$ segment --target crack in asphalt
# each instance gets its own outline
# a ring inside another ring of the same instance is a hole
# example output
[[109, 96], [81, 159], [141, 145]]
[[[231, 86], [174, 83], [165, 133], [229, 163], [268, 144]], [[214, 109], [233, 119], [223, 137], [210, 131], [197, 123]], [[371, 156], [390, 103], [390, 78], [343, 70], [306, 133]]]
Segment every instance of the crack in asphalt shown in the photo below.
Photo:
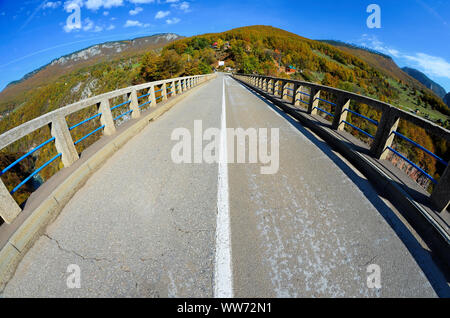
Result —
[[59, 249], [67, 253], [75, 255], [81, 258], [86, 261], [95, 261], [97, 262], [104, 261], [108, 262], [113, 263], [113, 261], [106, 258], [102, 258], [88, 257], [84, 256], [77, 252], [72, 250], [69, 250], [63, 247], [62, 246], [58, 240], [53, 238], [49, 235], [46, 233], [45, 233], [42, 235], [46, 237], [50, 240], [54, 242], [55, 242]]

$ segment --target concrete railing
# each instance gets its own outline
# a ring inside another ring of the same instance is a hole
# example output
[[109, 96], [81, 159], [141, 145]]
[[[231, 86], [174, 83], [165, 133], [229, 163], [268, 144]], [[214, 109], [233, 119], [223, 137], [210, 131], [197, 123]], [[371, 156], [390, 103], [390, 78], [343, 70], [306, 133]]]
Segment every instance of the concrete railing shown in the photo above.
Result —
[[[123, 97], [128, 101], [123, 104], [128, 104], [130, 109], [127, 113], [131, 114], [131, 118], [137, 118], [141, 116], [141, 107], [138, 100], [145, 97], [150, 107], [154, 106], [158, 103], [158, 99], [164, 101], [171, 97], [184, 92], [201, 83], [210, 79], [213, 75], [210, 74], [170, 79], [152, 82], [116, 90], [77, 102], [48, 113], [23, 124], [6, 132], [0, 136], [0, 150], [10, 145], [25, 136], [49, 124], [52, 137], [49, 142], [54, 141], [58, 156], [54, 158], [61, 158], [64, 167], [69, 167], [80, 158], [77, 151], [67, 123], [66, 117], [85, 108], [97, 105], [97, 115], [87, 119], [85, 121], [89, 120], [95, 117], [100, 117], [101, 126], [97, 130], [103, 129], [103, 135], [113, 135], [116, 131], [115, 119], [113, 118], [110, 100], [117, 97]], [[6, 223], [11, 223], [19, 214], [22, 210], [14, 199], [12, 195], [3, 182], [0, 179], [0, 215]], [[141, 93], [139, 98], [137, 92]]]
[[[346, 121], [349, 111], [350, 105], [350, 101], [361, 103], [376, 109], [381, 112], [381, 118], [377, 125], [377, 130], [375, 136], [370, 136], [373, 141], [370, 148], [370, 152], [372, 156], [378, 159], [385, 159], [389, 151], [396, 151], [391, 147], [396, 135], [401, 135], [396, 132], [400, 119], [405, 120], [424, 129], [428, 132], [438, 137], [450, 142], [450, 131], [422, 118], [384, 102], [335, 88], [308, 82], [266, 76], [254, 75], [246, 75], [236, 74], [235, 77], [240, 80], [260, 89], [269, 94], [295, 106], [304, 103], [307, 107], [307, 113], [315, 115], [318, 111], [324, 111], [319, 108], [319, 102], [323, 101], [331, 104], [335, 107], [333, 113], [328, 113], [333, 119], [331, 124], [331, 128], [337, 130], [343, 130], [346, 124], [350, 124]], [[436, 184], [430, 197], [431, 201], [439, 212], [444, 211], [450, 205], [450, 167], [445, 161], [446, 167], [444, 172]], [[327, 92], [333, 94], [336, 98], [336, 102], [333, 103], [320, 98], [321, 92]], [[422, 147], [414, 142], [405, 138], [419, 148]], [[362, 114], [357, 114], [368, 120], [372, 120]], [[307, 101], [301, 96], [308, 96]], [[309, 92], [305, 92], [305, 88], [309, 88]], [[288, 95], [288, 91], [292, 91], [292, 95]], [[440, 159], [429, 151], [428, 153]], [[361, 131], [358, 127], [353, 127]], [[427, 151], [425, 148], [420, 149]]]

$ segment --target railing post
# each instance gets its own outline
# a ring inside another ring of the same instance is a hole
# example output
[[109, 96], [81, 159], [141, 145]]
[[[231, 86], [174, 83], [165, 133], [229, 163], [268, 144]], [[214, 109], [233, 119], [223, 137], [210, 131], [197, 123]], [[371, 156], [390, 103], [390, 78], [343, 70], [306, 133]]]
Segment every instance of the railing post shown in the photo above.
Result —
[[345, 97], [340, 96], [336, 104], [332, 125], [332, 129], [337, 130], [342, 130], [345, 125], [342, 120], [346, 120], [347, 114], [348, 112], [344, 110], [349, 108], [350, 104], [350, 99], [346, 99]]
[[8, 224], [11, 224], [12, 222], [17, 216], [21, 211], [21, 209], [8, 190], [1, 179], [0, 180], [0, 215], [3, 220]]
[[62, 161], [65, 167], [70, 167], [75, 161], [79, 159], [79, 156], [74, 144], [72, 137], [68, 128], [67, 123], [64, 117], [56, 117], [51, 123], [51, 134], [55, 139], [55, 146], [58, 152], [62, 154]]
[[164, 82], [161, 87], [162, 90], [161, 93], [163, 97], [162, 96], [162, 101], [166, 101], [167, 99], [167, 92], [166, 83]]
[[294, 83], [293, 86], [293, 95], [291, 104], [294, 106], [297, 105], [297, 98], [298, 92], [300, 85], [298, 83]]
[[295, 105], [296, 106], [302, 105], [301, 104], [300, 100], [303, 100], [304, 98], [302, 93], [303, 91], [303, 86], [300, 85], [297, 90], [296, 92]]
[[267, 91], [268, 87], [268, 82], [266, 78], [264, 78], [263, 83], [263, 91]]
[[131, 116], [132, 114], [132, 118], [139, 118], [140, 116], [140, 110], [137, 97], [137, 93], [136, 90], [133, 89], [131, 93], [129, 95], [129, 99], [127, 100], [131, 101], [130, 105], [130, 109], [132, 110]]
[[104, 135], [111, 135], [115, 133], [116, 129], [112, 115], [112, 112], [111, 112], [109, 99], [103, 99], [98, 105], [98, 112], [102, 114], [100, 118], [101, 124], [105, 126], [104, 130], [103, 131]]
[[155, 93], [155, 87], [153, 84], [149, 89], [148, 93], [150, 94], [149, 97], [149, 101], [151, 101], [150, 105], [152, 102], [155, 107], [157, 103]]
[[430, 198], [435, 207], [440, 214], [449, 207], [450, 203], [450, 165], [447, 166], [437, 185], [436, 184], [434, 188]]
[[172, 83], [172, 95], [175, 96], [177, 95], [177, 83], [178, 82], [174, 81]]
[[311, 90], [310, 97], [308, 105], [308, 110], [306, 111], [310, 114], [315, 115], [317, 114], [317, 109], [314, 107], [318, 107], [319, 103], [318, 97], [319, 99], [320, 97], [320, 90], [316, 88], [312, 87]]
[[397, 130], [399, 124], [400, 118], [391, 106], [383, 111], [379, 125], [373, 142], [371, 147], [371, 151], [374, 157], [382, 160], [386, 159], [389, 151], [386, 147], [391, 147], [395, 136], [393, 132]]
[[280, 81], [280, 85], [279, 89], [280, 99], [283, 100], [285, 93], [285, 87], [287, 84], [286, 85], [284, 81]]

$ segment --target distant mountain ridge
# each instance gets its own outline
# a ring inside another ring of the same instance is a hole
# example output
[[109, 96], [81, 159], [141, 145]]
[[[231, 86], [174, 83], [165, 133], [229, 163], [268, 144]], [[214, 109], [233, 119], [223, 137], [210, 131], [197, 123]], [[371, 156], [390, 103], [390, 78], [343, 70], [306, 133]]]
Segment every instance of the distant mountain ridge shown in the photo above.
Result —
[[334, 46], [346, 47], [351, 49], [355, 49], [367, 51], [385, 58], [388, 59], [392, 60], [392, 57], [376, 50], [368, 48], [368, 47], [358, 45], [344, 42], [343, 41], [335, 40], [317, 40]]
[[83, 67], [89, 66], [101, 62], [138, 55], [150, 50], [160, 49], [169, 43], [184, 37], [173, 33], [163, 33], [150, 36], [136, 38], [131, 40], [111, 41], [91, 46], [63, 56], [55, 59], [49, 63], [27, 74], [17, 81], [10, 82], [0, 94], [0, 101], [4, 102], [15, 99], [23, 92], [56, 80], [60, 76], [67, 74]]
[[450, 92], [446, 94], [443, 99], [446, 104], [446, 105], [450, 107]]
[[110, 41], [94, 45], [88, 47], [68, 54], [55, 59], [49, 63], [25, 75], [19, 80], [10, 82], [6, 87], [20, 83], [36, 74], [47, 67], [56, 65], [69, 67], [74, 65], [67, 65], [70, 63], [75, 64], [81, 61], [86, 61], [95, 57], [98, 56], [109, 58], [124, 52], [139, 49], [151, 45], [159, 44], [164, 45], [170, 42], [183, 38], [183, 37], [173, 33], [164, 33], [160, 34], [156, 34], [151, 36], [140, 37], [130, 40]]
[[413, 68], [407, 67], [403, 67], [402, 70], [417, 80], [431, 90], [442, 99], [446, 94], [446, 90], [441, 86], [429, 78], [423, 73]]

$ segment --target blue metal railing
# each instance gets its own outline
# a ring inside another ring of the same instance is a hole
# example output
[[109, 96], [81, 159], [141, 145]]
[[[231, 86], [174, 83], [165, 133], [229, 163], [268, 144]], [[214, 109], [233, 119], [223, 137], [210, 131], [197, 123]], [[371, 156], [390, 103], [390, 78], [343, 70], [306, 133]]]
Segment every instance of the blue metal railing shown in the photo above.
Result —
[[329, 104], [333, 106], [336, 106], [336, 104], [331, 102], [324, 99], [323, 99], [316, 97], [315, 100], [318, 100]]
[[22, 156], [5, 168], [0, 172], [0, 176], [4, 174], [15, 166], [23, 160], [35, 152], [56, 139], [53, 137], [49, 139], [31, 150]]
[[149, 94], [142, 95], [138, 97], [138, 100], [151, 95], [151, 93], [147, 93]]
[[304, 101], [300, 99], [298, 99], [295, 101], [299, 101], [307, 105], [309, 105], [309, 102]]
[[437, 181], [430, 175], [424, 170], [410, 160], [400, 153], [391, 147], [388, 146], [387, 149], [388, 149], [395, 154], [400, 157], [418, 170], [422, 173], [429, 179], [434, 183], [437, 184]]
[[367, 120], [368, 121], [378, 126], [379, 123], [377, 121], [363, 115], [351, 110], [347, 108], [347, 109], [344, 110], [344, 112], [346, 111], [350, 113], [360, 117]]
[[85, 135], [85, 136], [74, 142], [74, 145], [77, 145], [78, 144], [92, 135], [98, 131], [104, 128], [106, 126], [104, 125], [101, 126], [95, 129], [91, 132]]
[[332, 117], [334, 117], [334, 114], [332, 114], [329, 112], [323, 109], [316, 106], [317, 107], [312, 108], [315, 109], [316, 109], [327, 114]]
[[127, 101], [123, 103], [122, 103], [111, 108], [111, 111], [118, 108], [128, 104], [132, 102], [131, 101]]
[[82, 121], [70, 127], [69, 126], [69, 131], [70, 131], [81, 125], [83, 125], [85, 123], [89, 122], [89, 121], [94, 119], [102, 115], [102, 113], [99, 113]]
[[443, 159], [436, 155], [434, 153], [412, 140], [398, 132], [394, 131], [393, 133], [397, 136], [401, 138], [410, 143], [416, 147], [422, 150], [437, 160], [442, 164], [447, 167], [448, 163], [443, 160]]
[[140, 105], [139, 104], [139, 108], [141, 108], [146, 105], [151, 103], [153, 101], [149, 101], [144, 103]]
[[370, 134], [358, 127], [344, 120], [342, 122], [348, 125], [362, 133], [367, 136], [371, 138], [372, 139], [376, 138], [374, 136]]
[[45, 163], [39, 168], [32, 173], [15, 187], [10, 193], [10, 194], [14, 194], [16, 192], [27, 182], [33, 177], [54, 161], [63, 155], [60, 153]]
[[132, 110], [128, 110], [128, 111], [121, 114], [114, 118], [114, 121], [116, 121], [121, 118], [127, 115], [128, 114], [132, 113], [134, 111]]

